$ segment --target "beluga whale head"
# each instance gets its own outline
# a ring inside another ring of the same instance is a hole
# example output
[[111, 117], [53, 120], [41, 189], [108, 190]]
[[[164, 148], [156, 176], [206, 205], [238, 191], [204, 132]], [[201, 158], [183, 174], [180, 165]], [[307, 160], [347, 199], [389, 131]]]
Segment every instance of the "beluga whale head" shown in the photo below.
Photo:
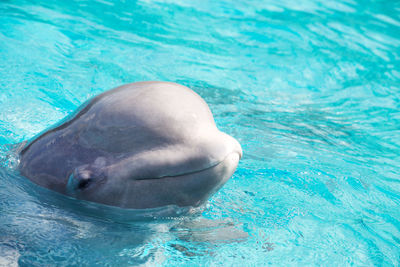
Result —
[[218, 130], [209, 107], [201, 97], [189, 88], [178, 84], [167, 82], [139, 82], [121, 86], [99, 95], [85, 103], [72, 115], [62, 122], [27, 143], [20, 153], [19, 171], [36, 184], [76, 198], [123, 208], [136, 209], [154, 208], [170, 205], [183, 206], [197, 206], [203, 203], [227, 181], [235, 171], [242, 154], [241, 146], [234, 138]]

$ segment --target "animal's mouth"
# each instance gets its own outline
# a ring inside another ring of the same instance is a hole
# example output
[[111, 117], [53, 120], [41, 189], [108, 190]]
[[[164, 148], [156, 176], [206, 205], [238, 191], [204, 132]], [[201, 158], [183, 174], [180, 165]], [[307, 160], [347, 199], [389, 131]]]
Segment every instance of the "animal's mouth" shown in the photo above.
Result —
[[[235, 171], [242, 155], [236, 152], [233, 152], [229, 154], [221, 161], [215, 165], [201, 170], [173, 176], [167, 176], [159, 178], [150, 179], [136, 180], [133, 184], [142, 188], [147, 191], [150, 187], [152, 192], [158, 191], [155, 198], [155, 195], [149, 196], [149, 201], [145, 208], [155, 207], [165, 203], [172, 204], [182, 207], [189, 206], [198, 206], [205, 202], [212, 195], [220, 189], [229, 179]], [[127, 195], [131, 196], [131, 193], [128, 189]], [[136, 205], [136, 203], [131, 204]]]
[[224, 159], [220, 161], [210, 165], [209, 167], [200, 169], [198, 170], [189, 171], [173, 175], [166, 175], [158, 177], [150, 178], [140, 178], [134, 179], [138, 181], [149, 180], [158, 180], [168, 178], [177, 178], [192, 175], [194, 175], [205, 172], [217, 167], [218, 166], [223, 164], [227, 164], [229, 158], [235, 157], [239, 159], [236, 160], [238, 161], [242, 158], [243, 154], [241, 149], [236, 151], [235, 151], [228, 154]]

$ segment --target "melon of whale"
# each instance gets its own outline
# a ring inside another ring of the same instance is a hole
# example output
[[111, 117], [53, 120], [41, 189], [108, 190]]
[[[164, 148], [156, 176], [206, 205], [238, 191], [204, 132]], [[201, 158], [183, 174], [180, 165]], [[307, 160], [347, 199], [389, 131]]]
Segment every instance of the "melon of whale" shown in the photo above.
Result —
[[131, 209], [155, 208], [170, 205], [185, 206], [197, 206], [203, 203], [225, 183], [233, 174], [242, 155], [241, 145], [234, 138], [218, 130], [209, 107], [199, 95], [187, 87], [172, 82], [139, 82], [121, 86], [96, 96], [85, 103], [72, 115], [57, 125], [34, 138], [23, 147], [20, 153], [19, 169], [22, 175], [41, 186], [72, 197], [102, 204]]

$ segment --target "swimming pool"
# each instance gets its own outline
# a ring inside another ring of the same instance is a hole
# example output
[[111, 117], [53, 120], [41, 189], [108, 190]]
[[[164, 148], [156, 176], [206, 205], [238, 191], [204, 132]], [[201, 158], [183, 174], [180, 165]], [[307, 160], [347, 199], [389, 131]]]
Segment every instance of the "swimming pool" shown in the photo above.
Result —
[[[120, 265], [205, 266], [321, 265], [398, 266], [400, 259], [400, 111], [400, 3], [395, 1], [300, 1], [216, 1], [106, 1], [42, 1], [7, 0], [0, 2], [0, 137], [2, 166], [0, 170], [0, 264], [30, 266], [56, 265], [111, 266]], [[221, 130], [237, 138], [242, 145], [244, 156], [234, 176], [206, 205], [191, 215], [174, 218], [129, 219], [130, 214], [109, 211], [87, 212], [75, 209], [76, 202], [31, 184], [13, 171], [14, 159], [7, 156], [8, 146], [30, 138], [70, 113], [88, 98], [119, 85], [140, 80], [161, 80], [177, 82], [192, 88], [207, 101]]]

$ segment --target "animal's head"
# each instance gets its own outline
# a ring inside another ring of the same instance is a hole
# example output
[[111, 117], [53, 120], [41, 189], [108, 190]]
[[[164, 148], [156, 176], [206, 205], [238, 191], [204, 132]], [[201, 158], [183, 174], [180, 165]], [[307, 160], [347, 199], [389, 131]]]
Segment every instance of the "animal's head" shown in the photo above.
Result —
[[235, 139], [217, 129], [211, 111], [203, 99], [189, 88], [174, 83], [158, 82], [143, 82], [126, 85], [107, 92], [91, 100], [51, 141], [57, 142], [61, 138], [68, 139], [76, 152], [75, 161], [79, 163], [66, 173], [65, 193], [78, 198], [125, 208], [150, 208], [168, 205], [189, 206], [197, 206], [206, 200], [232, 176], [242, 155], [241, 147]]

